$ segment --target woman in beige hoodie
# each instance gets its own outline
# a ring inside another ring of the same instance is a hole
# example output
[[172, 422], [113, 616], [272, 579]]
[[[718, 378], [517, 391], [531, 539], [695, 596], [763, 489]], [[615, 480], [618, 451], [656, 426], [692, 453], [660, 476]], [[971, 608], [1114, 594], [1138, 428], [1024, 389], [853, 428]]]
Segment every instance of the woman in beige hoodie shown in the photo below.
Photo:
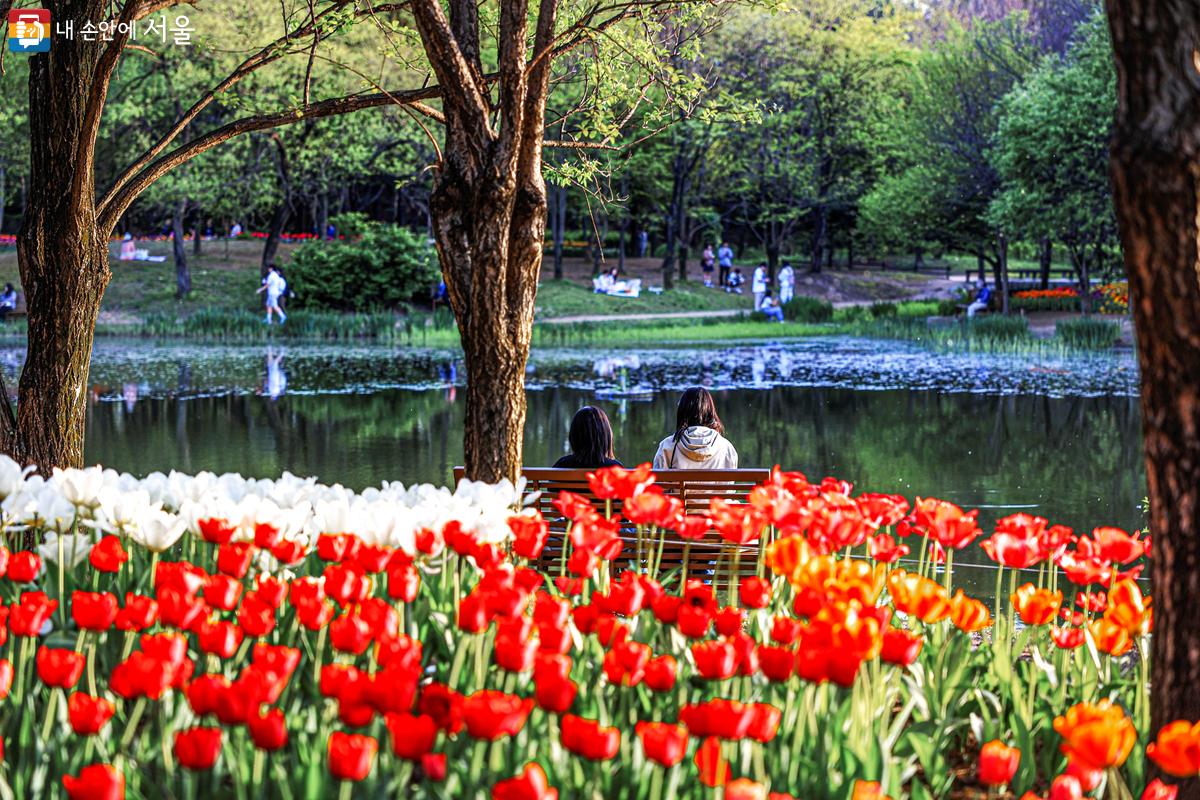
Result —
[[661, 442], [653, 459], [654, 470], [671, 469], [736, 469], [738, 465], [738, 455], [732, 444], [723, 436], [724, 428], [716, 411], [714, 400], [706, 388], [694, 387], [683, 392], [678, 405], [676, 432]]

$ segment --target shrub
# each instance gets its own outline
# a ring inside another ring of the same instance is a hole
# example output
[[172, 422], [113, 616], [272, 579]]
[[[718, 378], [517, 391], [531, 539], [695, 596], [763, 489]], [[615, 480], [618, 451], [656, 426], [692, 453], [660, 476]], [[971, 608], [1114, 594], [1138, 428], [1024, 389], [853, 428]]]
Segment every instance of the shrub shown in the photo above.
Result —
[[426, 296], [439, 279], [435, 253], [423, 235], [395, 225], [338, 217], [333, 222], [339, 229], [357, 231], [357, 235], [333, 242], [313, 242], [298, 246], [286, 274], [293, 296], [292, 305], [308, 309], [349, 310], [362, 311], [394, 308], [419, 296]]
[[829, 301], [818, 298], [803, 296], [795, 296], [782, 307], [785, 319], [791, 321], [814, 322], [826, 322], [832, 320], [834, 310], [832, 305]]
[[896, 303], [886, 302], [875, 302], [870, 305], [869, 309], [871, 316], [875, 318], [894, 317], [898, 315], [898, 309]]
[[1090, 317], [1062, 320], [1056, 324], [1056, 335], [1067, 346], [1084, 349], [1108, 349], [1120, 338], [1120, 325], [1116, 322]]
[[959, 301], [952, 299], [946, 299], [938, 302], [937, 307], [937, 316], [955, 316], [959, 310]]

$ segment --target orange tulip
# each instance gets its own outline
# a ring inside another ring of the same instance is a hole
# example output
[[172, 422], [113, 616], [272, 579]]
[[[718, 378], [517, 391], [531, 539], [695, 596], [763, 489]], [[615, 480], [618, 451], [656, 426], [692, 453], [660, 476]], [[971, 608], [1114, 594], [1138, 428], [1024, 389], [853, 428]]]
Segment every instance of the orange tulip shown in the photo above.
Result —
[[891, 800], [884, 792], [880, 783], [872, 781], [856, 780], [854, 784], [851, 800]]
[[960, 588], [950, 601], [950, 618], [954, 625], [965, 633], [977, 632], [991, 626], [991, 616], [986, 606], [979, 600], [966, 596]]
[[1200, 723], [1192, 724], [1182, 719], [1168, 724], [1159, 731], [1156, 741], [1149, 744], [1146, 749], [1147, 756], [1165, 772], [1176, 777], [1188, 778], [1200, 775]]
[[1053, 727], [1063, 739], [1061, 749], [1070, 761], [1081, 767], [1098, 770], [1121, 766], [1128, 756], [1136, 740], [1136, 732], [1132, 723], [1121, 708], [1107, 699], [1094, 704], [1083, 702], [1072, 707], [1063, 715], [1054, 720]]
[[1124, 655], [1132, 648], [1132, 640], [1127, 630], [1105, 617], [1093, 620], [1088, 625], [1088, 630], [1098, 650], [1114, 657]]
[[951, 613], [951, 603], [945, 588], [933, 580], [901, 570], [892, 571], [887, 581], [893, 604], [897, 610], [928, 623], [933, 623], [947, 618]]
[[1055, 619], [1059, 612], [1064, 598], [1061, 591], [1052, 592], [1048, 590], [1035, 587], [1032, 583], [1027, 583], [1022, 586], [1011, 596], [1011, 600], [1021, 619], [1025, 624], [1034, 626], [1047, 624]]
[[765, 563], [775, 574], [786, 577], [790, 582], [797, 575], [803, 566], [811, 557], [811, 551], [805, 539], [798, 535], [781, 537], [771, 543], [766, 550]]
[[1149, 632], [1152, 626], [1152, 618], [1151, 599], [1143, 594], [1134, 580], [1126, 578], [1119, 581], [1113, 586], [1108, 595], [1108, 604], [1104, 616], [1109, 622], [1122, 628], [1132, 637], [1143, 635]]

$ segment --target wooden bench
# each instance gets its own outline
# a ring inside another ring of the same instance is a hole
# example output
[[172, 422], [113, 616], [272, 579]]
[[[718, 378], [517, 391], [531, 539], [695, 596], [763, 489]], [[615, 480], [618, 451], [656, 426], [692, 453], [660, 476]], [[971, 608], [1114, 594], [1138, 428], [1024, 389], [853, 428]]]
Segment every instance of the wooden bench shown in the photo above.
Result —
[[[661, 470], [655, 472], [656, 483], [666, 495], [679, 498], [684, 504], [685, 513], [698, 514], [707, 511], [713, 497], [742, 501], [751, 488], [769, 478], [769, 468], [728, 470]], [[527, 493], [538, 493], [536, 506], [549, 523], [551, 535], [538, 566], [555, 577], [562, 572], [563, 536], [567, 528], [567, 521], [552, 504], [560, 491], [566, 490], [590, 498], [602, 514], [606, 504], [592, 495], [587, 480], [588, 470], [528, 467], [522, 469]], [[688, 550], [688, 576], [714, 583], [726, 583], [731, 565], [732, 547], [711, 530], [704, 539], [692, 542]], [[684, 540], [668, 531], [663, 538], [659, 577], [683, 567]], [[616, 561], [620, 567], [631, 567], [636, 560], [636, 529], [627, 525], [620, 531], [626, 547]], [[759, 546], [755, 544], [742, 547], [739, 559], [739, 575], [756, 575]], [[454, 467], [455, 482], [463, 479], [463, 467]], [[614, 505], [613, 514], [620, 513], [620, 503]], [[657, 554], [658, 538], [654, 539], [654, 547]]]
[[[7, 321], [8, 319], [26, 317], [28, 312], [27, 311], [25, 294], [22, 292], [17, 292], [16, 308], [5, 313], [0, 319]], [[0, 285], [0, 289], [4, 288]]]

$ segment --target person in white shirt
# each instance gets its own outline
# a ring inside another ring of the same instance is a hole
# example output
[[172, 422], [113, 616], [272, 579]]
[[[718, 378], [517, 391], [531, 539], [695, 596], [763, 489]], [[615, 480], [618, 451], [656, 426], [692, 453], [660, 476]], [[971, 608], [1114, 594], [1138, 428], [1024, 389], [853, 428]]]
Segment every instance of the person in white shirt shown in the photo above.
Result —
[[269, 325], [273, 323], [273, 314], [278, 313], [281, 325], [286, 322], [287, 317], [280, 305], [280, 300], [287, 288], [287, 283], [275, 265], [270, 265], [267, 276], [263, 279], [262, 284], [257, 293], [266, 292], [266, 314], [265, 323]]
[[769, 280], [766, 263], [760, 263], [753, 274], [752, 281], [752, 292], [755, 298], [754, 307], [755, 312], [761, 310], [763, 300], [767, 292]]
[[789, 302], [794, 296], [794, 289], [795, 277], [793, 269], [790, 262], [785, 262], [778, 275], [779, 293], [779, 304], [783, 305]]
[[681, 397], [677, 409], [677, 427], [675, 433], [661, 441], [653, 459], [653, 469], [736, 469], [738, 465], [738, 455], [734, 447], [724, 436], [724, 428], [715, 409], [715, 403], [710, 393], [702, 387], [694, 387], [686, 390]]

